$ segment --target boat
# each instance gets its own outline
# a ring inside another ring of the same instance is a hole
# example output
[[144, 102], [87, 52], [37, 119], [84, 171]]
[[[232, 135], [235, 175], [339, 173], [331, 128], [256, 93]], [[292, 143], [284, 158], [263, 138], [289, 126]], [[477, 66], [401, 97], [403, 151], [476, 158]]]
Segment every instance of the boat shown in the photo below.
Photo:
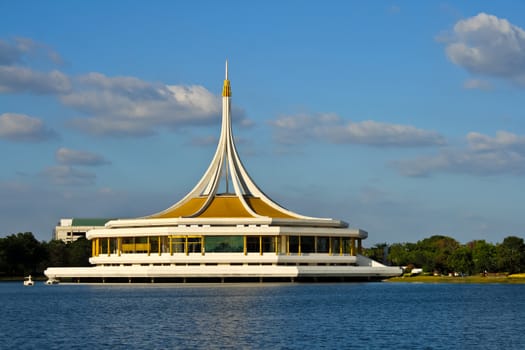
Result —
[[34, 285], [34, 281], [32, 280], [32, 276], [30, 275], [24, 278], [24, 283], [23, 281], [24, 286], [32, 286]]
[[59, 283], [59, 280], [54, 278], [50, 278], [44, 282], [46, 283], [44, 284], [49, 285], [54, 285]]

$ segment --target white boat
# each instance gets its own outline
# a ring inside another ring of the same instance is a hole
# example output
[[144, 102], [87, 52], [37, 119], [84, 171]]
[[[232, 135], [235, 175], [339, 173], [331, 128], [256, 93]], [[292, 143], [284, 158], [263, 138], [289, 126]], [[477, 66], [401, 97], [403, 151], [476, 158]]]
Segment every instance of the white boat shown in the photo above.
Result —
[[46, 286], [47, 285], [51, 285], [58, 284], [59, 282], [59, 280], [53, 278], [49, 278], [49, 279], [45, 281]]
[[34, 284], [34, 280], [33, 282], [32, 278], [30, 274], [29, 276], [24, 278], [24, 286], [33, 286]]

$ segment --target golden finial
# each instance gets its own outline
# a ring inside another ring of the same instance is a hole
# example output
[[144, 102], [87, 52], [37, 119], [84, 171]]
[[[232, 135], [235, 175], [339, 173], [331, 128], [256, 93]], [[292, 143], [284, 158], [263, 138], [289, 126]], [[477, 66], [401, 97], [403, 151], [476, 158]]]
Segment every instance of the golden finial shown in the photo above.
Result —
[[225, 74], [225, 78], [223, 88], [222, 96], [225, 97], [231, 97], [231, 89], [230, 82], [228, 79], [228, 62], [226, 59]]

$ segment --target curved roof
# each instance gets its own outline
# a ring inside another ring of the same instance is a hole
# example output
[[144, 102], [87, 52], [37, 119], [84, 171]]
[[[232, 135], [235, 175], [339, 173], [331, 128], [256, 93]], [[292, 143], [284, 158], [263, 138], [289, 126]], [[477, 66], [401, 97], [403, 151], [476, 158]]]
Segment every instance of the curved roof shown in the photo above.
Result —
[[[243, 165], [237, 152], [232, 131], [231, 112], [231, 88], [228, 76], [228, 64], [226, 60], [226, 74], [223, 86], [223, 103], [221, 132], [218, 145], [214, 156], [206, 172], [194, 188], [180, 201], [163, 211], [144, 218], [145, 219], [186, 218], [260, 218], [264, 217], [285, 219], [310, 220], [323, 220], [335, 222], [337, 220], [304, 216], [288, 210], [273, 201], [260, 190], [248, 174]], [[219, 190], [221, 184], [225, 184], [227, 190], [221, 194]]]

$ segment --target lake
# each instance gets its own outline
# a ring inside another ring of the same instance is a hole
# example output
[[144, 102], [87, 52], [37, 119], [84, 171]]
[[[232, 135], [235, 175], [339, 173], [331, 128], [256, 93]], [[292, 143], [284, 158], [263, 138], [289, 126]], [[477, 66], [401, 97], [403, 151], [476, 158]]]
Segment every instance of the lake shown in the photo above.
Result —
[[525, 349], [525, 285], [492, 284], [488, 285], [377, 283], [305, 284], [300, 283], [276, 284], [202, 284], [102, 285], [66, 284], [47, 286], [38, 281], [34, 287], [24, 287], [21, 283], [0, 283], [0, 333], [2, 340], [0, 347], [7, 349], [287, 349], [315, 348], [342, 349]]

